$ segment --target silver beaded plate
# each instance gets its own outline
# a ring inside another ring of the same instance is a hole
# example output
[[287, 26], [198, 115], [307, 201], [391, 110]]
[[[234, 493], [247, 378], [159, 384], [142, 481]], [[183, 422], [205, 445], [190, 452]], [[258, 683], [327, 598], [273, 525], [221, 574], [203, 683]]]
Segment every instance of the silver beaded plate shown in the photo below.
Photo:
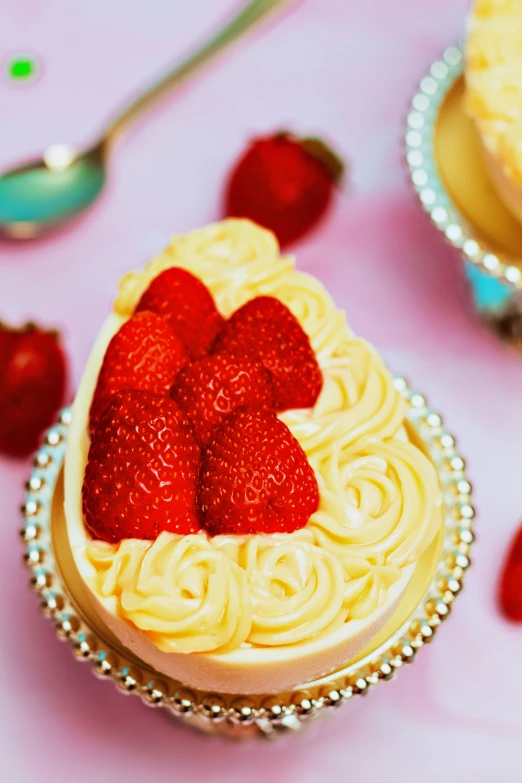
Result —
[[136, 694], [149, 706], [158, 707], [204, 731], [242, 738], [254, 736], [272, 737], [282, 732], [301, 728], [305, 721], [368, 691], [379, 682], [391, 679], [402, 666], [413, 661], [419, 649], [431, 641], [439, 626], [448, 616], [456, 596], [461, 589], [464, 573], [469, 565], [469, 550], [474, 538], [472, 529], [475, 513], [470, 499], [471, 487], [465, 475], [465, 463], [456, 450], [454, 437], [445, 431], [441, 416], [428, 408], [424, 395], [410, 390], [404, 378], [395, 378], [394, 385], [408, 403], [407, 418], [423, 441], [438, 471], [444, 496], [445, 532], [441, 555], [432, 583], [413, 614], [393, 636], [375, 652], [340, 671], [286, 694], [266, 696], [230, 695], [197, 692], [155, 673], [112, 647], [81, 613], [57, 565], [51, 533], [51, 513], [54, 490], [63, 465], [68, 427], [71, 415], [69, 408], [62, 412], [57, 423], [47, 433], [42, 446], [35, 456], [33, 472], [26, 484], [26, 495], [22, 510], [24, 521], [21, 537], [25, 547], [24, 561], [31, 572], [30, 586], [40, 596], [42, 612], [54, 623], [58, 636], [69, 643], [78, 659], [91, 662], [95, 676], [112, 680], [123, 692]]
[[434, 143], [439, 112], [448, 94], [463, 73], [463, 52], [461, 46], [451, 46], [445, 50], [441, 58], [432, 64], [429, 71], [420, 82], [418, 90], [413, 97], [407, 117], [405, 137], [406, 159], [411, 181], [421, 204], [433, 223], [451, 245], [457, 249], [465, 261], [466, 273], [471, 287], [476, 309], [487, 318], [504, 316], [506, 312], [521, 315], [522, 270], [515, 265], [515, 259], [499, 254], [486, 244], [460, 212], [446, 188], [438, 172]]

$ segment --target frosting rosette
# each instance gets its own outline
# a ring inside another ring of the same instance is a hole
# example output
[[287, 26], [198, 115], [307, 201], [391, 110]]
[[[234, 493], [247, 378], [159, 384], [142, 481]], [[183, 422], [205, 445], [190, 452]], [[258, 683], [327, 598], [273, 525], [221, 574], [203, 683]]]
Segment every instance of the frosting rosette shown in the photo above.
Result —
[[364, 619], [386, 602], [390, 588], [400, 580], [402, 574], [401, 569], [396, 566], [385, 563], [382, 555], [376, 558], [377, 562], [372, 562], [355, 554], [345, 553], [341, 557], [345, 580], [344, 599], [344, 606], [347, 611], [347, 619]]
[[241, 563], [245, 569], [252, 595], [253, 609], [252, 626], [248, 639], [253, 645], [278, 646], [298, 643], [339, 627], [345, 622], [347, 612], [344, 608], [344, 576], [341, 562], [330, 552], [313, 544], [309, 534], [305, 531], [289, 535], [252, 536], [247, 539], [241, 552]]
[[173, 237], [170, 244], [162, 253], [147, 264], [143, 270], [128, 273], [120, 280], [119, 293], [114, 304], [114, 311], [121, 316], [130, 316], [151, 281], [164, 270], [175, 266], [187, 269], [202, 280], [212, 293], [222, 314], [226, 316], [250, 299], [265, 285], [270, 286], [271, 280], [285, 275], [288, 270], [293, 270], [293, 259], [280, 257], [278, 243], [273, 233], [242, 219], [229, 219], [190, 233]]
[[269, 286], [263, 292], [280, 300], [291, 310], [309, 337], [312, 347], [320, 360], [341, 353], [345, 342], [353, 336], [346, 322], [344, 312], [337, 310], [331, 298], [319, 281], [311, 275], [291, 269], [291, 273], [287, 273], [269, 281]]
[[351, 451], [334, 450], [324, 459], [316, 470], [320, 483], [320, 506], [307, 525], [314, 532], [317, 543], [341, 556], [355, 555], [372, 563], [380, 561], [401, 568], [415, 561], [433, 539], [439, 524], [437, 511], [441, 503], [441, 495], [435, 470], [431, 462], [409, 441], [390, 440], [384, 442], [367, 444]]
[[204, 535], [196, 534], [183, 537], [164, 532], [154, 542], [126, 540], [117, 545], [94, 542], [88, 546], [87, 556], [96, 569], [95, 588], [103, 597], [116, 596], [118, 604], [118, 612], [142, 631], [163, 651], [186, 653], [235, 649], [247, 638], [251, 626], [252, 608], [245, 571], [211, 543]]
[[354, 338], [343, 344], [344, 356], [324, 362], [322, 366], [324, 383], [322, 392], [313, 410], [294, 410], [285, 412], [281, 417], [301, 444], [309, 458], [317, 461], [327, 456], [333, 449], [345, 449], [358, 442], [382, 440], [396, 435], [404, 422], [405, 408], [404, 402], [394, 387], [391, 374], [375, 351], [363, 340]]

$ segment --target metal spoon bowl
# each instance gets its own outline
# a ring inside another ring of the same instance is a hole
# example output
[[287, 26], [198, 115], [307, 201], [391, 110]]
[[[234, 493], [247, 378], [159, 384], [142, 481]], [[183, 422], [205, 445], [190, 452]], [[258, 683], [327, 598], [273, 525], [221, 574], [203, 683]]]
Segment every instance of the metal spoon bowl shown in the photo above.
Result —
[[88, 150], [78, 151], [66, 144], [54, 144], [46, 150], [42, 157], [10, 169], [0, 176], [0, 237], [12, 239], [29, 239], [41, 236], [67, 224], [88, 209], [98, 198], [105, 184], [109, 154], [114, 143], [129, 125], [168, 92], [179, 85], [236, 40], [259, 20], [282, 4], [286, 0], [251, 0], [205, 44], [144, 91], [111, 120], [100, 138]]

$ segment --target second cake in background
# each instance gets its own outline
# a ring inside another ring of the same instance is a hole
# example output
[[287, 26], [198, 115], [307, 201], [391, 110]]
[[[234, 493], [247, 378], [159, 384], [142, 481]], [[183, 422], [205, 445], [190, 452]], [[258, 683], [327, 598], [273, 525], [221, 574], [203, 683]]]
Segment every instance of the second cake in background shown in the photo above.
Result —
[[491, 178], [500, 197], [514, 216], [522, 223], [522, 6], [518, 0], [475, 0], [469, 17], [465, 46], [466, 111], [475, 122], [483, 147], [484, 155]]

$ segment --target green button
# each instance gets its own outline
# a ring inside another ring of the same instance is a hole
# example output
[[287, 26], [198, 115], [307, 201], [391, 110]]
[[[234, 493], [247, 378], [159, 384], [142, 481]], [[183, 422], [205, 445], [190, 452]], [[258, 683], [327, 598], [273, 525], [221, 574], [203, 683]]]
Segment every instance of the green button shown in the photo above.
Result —
[[34, 58], [26, 56], [17, 56], [10, 60], [7, 67], [8, 75], [12, 80], [19, 81], [25, 81], [35, 76], [37, 69], [37, 64]]

